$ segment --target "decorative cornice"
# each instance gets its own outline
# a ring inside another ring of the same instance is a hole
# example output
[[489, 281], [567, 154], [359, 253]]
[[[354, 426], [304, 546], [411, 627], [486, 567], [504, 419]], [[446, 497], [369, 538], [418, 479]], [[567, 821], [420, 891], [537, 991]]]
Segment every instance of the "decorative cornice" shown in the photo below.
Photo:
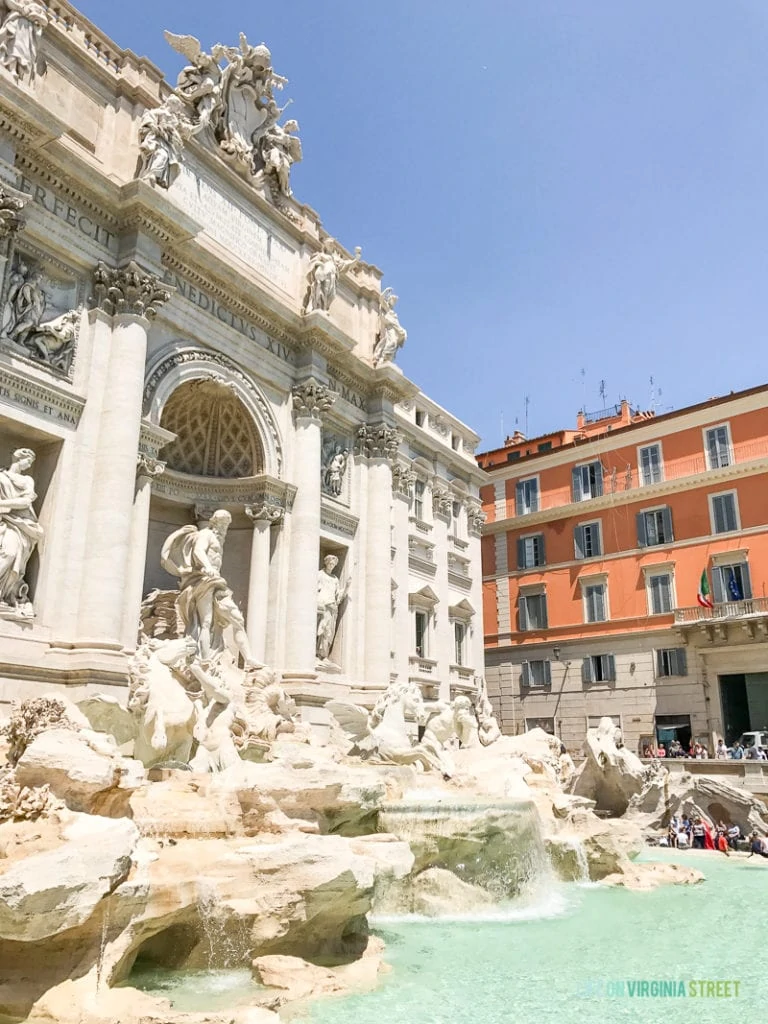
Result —
[[244, 508], [245, 514], [253, 521], [254, 525], [258, 522], [266, 522], [271, 525], [279, 522], [283, 519], [285, 512], [285, 507], [272, 501], [251, 505], [246, 505]]
[[191, 476], [168, 469], [163, 475], [153, 479], [153, 492], [168, 499], [188, 506], [196, 504], [218, 508], [237, 509], [247, 505], [256, 506], [266, 503], [283, 505], [287, 511], [291, 510], [296, 492], [295, 487], [266, 474], [249, 478], [229, 479]]
[[381, 458], [392, 462], [396, 460], [402, 438], [401, 434], [397, 429], [386, 424], [382, 423], [375, 425], [362, 425], [358, 428], [356, 450], [359, 455], [366, 458]]
[[5, 366], [0, 366], [0, 401], [19, 406], [26, 412], [37, 415], [70, 428], [77, 428], [85, 403], [85, 399], [68, 391], [35, 379], [27, 374], [19, 374]]
[[316, 419], [321, 419], [323, 414], [329, 411], [337, 396], [331, 389], [313, 378], [309, 379], [293, 386], [292, 391], [293, 410], [296, 417], [300, 417]]
[[171, 299], [173, 290], [167, 286], [155, 275], [143, 270], [134, 260], [121, 268], [110, 268], [100, 260], [94, 272], [93, 283], [93, 305], [111, 316], [126, 314], [131, 314], [149, 319], [154, 319], [162, 305]]

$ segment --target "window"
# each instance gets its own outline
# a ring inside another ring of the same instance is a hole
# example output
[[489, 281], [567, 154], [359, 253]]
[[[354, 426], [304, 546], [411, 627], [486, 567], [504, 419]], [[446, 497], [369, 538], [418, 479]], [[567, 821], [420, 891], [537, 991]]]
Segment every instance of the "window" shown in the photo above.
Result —
[[428, 633], [428, 613], [424, 611], [414, 611], [415, 635], [415, 651], [418, 656], [422, 658], [427, 657], [428, 649], [427, 643]]
[[451, 446], [454, 451], [459, 451], [461, 446], [461, 436], [453, 434], [451, 436]]
[[639, 547], [665, 545], [674, 541], [671, 510], [668, 506], [663, 508], [644, 511], [637, 515], [637, 525], [638, 543]]
[[597, 557], [602, 554], [601, 531], [601, 523], [597, 521], [592, 523], [585, 524], [575, 527], [574, 534], [575, 558], [580, 559]]
[[670, 649], [658, 649], [656, 654], [657, 677], [687, 676], [687, 656], [685, 648], [674, 648]]
[[649, 615], [669, 614], [673, 609], [673, 599], [672, 576], [668, 573], [660, 573], [658, 574], [648, 574], [647, 579], [647, 584]]
[[612, 654], [586, 656], [582, 665], [582, 674], [583, 682], [587, 683], [616, 681], [615, 656]]
[[728, 564], [718, 564], [713, 566], [712, 571], [713, 595], [715, 603], [719, 603], [752, 599], [752, 594], [749, 567], [747, 561]]
[[549, 660], [534, 660], [522, 662], [522, 684], [526, 687], [541, 687], [551, 685], [551, 669]]
[[521, 515], [530, 514], [538, 511], [539, 505], [538, 478], [534, 477], [529, 479], [518, 481], [516, 487], [516, 515]]
[[599, 460], [585, 465], [574, 467], [572, 471], [573, 497], [574, 502], [588, 500], [601, 496], [603, 492], [603, 475], [602, 466]]
[[424, 498], [426, 487], [424, 481], [418, 479], [415, 481], [414, 488], [413, 513], [416, 520], [424, 521]]
[[466, 631], [467, 627], [464, 623], [454, 622], [454, 643], [455, 647], [454, 656], [454, 664], [460, 667], [465, 665], [465, 651]]
[[542, 593], [531, 594], [522, 593], [519, 598], [519, 625], [520, 631], [530, 631], [544, 629], [548, 627], [546, 594]]
[[418, 427], [423, 427], [425, 423], [426, 413], [422, 410], [416, 409], [415, 414], [415, 422]]
[[708, 470], [729, 466], [733, 461], [730, 440], [729, 428], [727, 424], [707, 429], [705, 433], [705, 441], [707, 465]]
[[711, 517], [712, 533], [719, 534], [738, 530], [738, 518], [735, 492], [727, 492], [722, 494], [710, 495]]
[[525, 728], [526, 732], [534, 729], [539, 728], [551, 735], [555, 735], [555, 721], [553, 717], [541, 717], [537, 718], [525, 718]]
[[537, 449], [539, 453], [548, 451], [552, 449], [552, 441], [547, 441], [538, 444]]
[[507, 461], [512, 462], [518, 460], [521, 456], [520, 451], [512, 451], [507, 454]]
[[536, 534], [526, 537], [518, 538], [517, 543], [518, 569], [527, 569], [545, 565], [545, 555], [544, 538], [543, 534]]
[[607, 586], [605, 583], [584, 584], [583, 588], [585, 620], [588, 623], [607, 621]]
[[638, 449], [638, 466], [639, 470], [640, 484], [645, 486], [663, 481], [663, 473], [661, 455], [661, 448], [660, 444], [656, 443]]

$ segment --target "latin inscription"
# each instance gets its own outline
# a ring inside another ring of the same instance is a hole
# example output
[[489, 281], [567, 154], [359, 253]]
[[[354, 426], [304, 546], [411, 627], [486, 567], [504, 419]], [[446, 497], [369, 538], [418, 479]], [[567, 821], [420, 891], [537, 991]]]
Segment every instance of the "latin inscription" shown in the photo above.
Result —
[[344, 400], [361, 410], [365, 412], [366, 406], [366, 401], [362, 396], [352, 390], [347, 386], [341, 383], [334, 378], [329, 378], [328, 383], [330, 390], [337, 394]]
[[181, 297], [187, 300], [220, 322], [233, 329], [251, 341], [255, 342], [286, 363], [294, 363], [294, 353], [287, 345], [270, 337], [257, 327], [220, 303], [216, 299], [172, 272], [166, 271], [164, 275], [164, 282], [173, 286]]
[[23, 408], [29, 409], [47, 418], [76, 427], [78, 422], [78, 417], [68, 410], [56, 407], [36, 397], [25, 394], [12, 386], [0, 385], [0, 399], [5, 400]]
[[184, 167], [168, 193], [183, 210], [203, 227], [207, 234], [241, 259], [256, 271], [290, 294], [295, 291], [294, 270], [296, 254], [265, 226], [188, 168]]
[[20, 185], [20, 190], [32, 196], [33, 202], [77, 230], [82, 234], [106, 249], [117, 250], [117, 236], [95, 221], [88, 215], [58, 197], [53, 191], [22, 178]]

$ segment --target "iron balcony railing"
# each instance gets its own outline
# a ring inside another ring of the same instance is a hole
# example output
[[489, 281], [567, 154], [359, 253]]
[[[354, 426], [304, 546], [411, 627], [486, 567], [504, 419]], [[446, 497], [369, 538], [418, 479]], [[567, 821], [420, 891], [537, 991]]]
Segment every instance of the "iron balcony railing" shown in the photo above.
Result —
[[692, 607], [681, 608], [675, 609], [675, 623], [680, 625], [693, 624], [699, 622], [728, 619], [738, 619], [755, 616], [763, 616], [768, 615], [768, 597], [757, 597], [738, 601], [731, 601], [719, 603], [712, 609], [697, 605]]

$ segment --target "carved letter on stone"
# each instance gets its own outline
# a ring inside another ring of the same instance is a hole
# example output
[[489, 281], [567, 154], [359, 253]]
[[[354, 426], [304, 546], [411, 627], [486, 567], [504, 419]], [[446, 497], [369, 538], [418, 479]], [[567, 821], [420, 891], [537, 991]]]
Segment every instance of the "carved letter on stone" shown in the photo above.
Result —
[[39, 41], [48, 22], [48, 18], [45, 7], [36, 0], [5, 0], [5, 16], [0, 29], [0, 62], [11, 74], [17, 82], [28, 79], [31, 85], [35, 78], [38, 54]]
[[132, 314], [152, 319], [156, 316], [161, 306], [171, 298], [172, 290], [163, 284], [158, 277], [145, 271], [133, 261], [127, 265], [116, 269], [107, 266], [100, 261], [94, 273], [93, 300], [95, 305], [111, 316], [122, 314]]
[[336, 396], [328, 387], [311, 379], [294, 386], [292, 390], [293, 408], [296, 416], [303, 417], [319, 418], [321, 414], [328, 411], [336, 400]]
[[14, 452], [10, 468], [0, 471], [0, 610], [9, 609], [17, 614], [30, 616], [34, 613], [28, 597], [28, 584], [23, 580], [27, 564], [33, 551], [43, 536], [43, 530], [38, 522], [33, 506], [37, 496], [33, 479], [28, 472], [35, 460], [35, 453], [30, 449], [23, 448]]

